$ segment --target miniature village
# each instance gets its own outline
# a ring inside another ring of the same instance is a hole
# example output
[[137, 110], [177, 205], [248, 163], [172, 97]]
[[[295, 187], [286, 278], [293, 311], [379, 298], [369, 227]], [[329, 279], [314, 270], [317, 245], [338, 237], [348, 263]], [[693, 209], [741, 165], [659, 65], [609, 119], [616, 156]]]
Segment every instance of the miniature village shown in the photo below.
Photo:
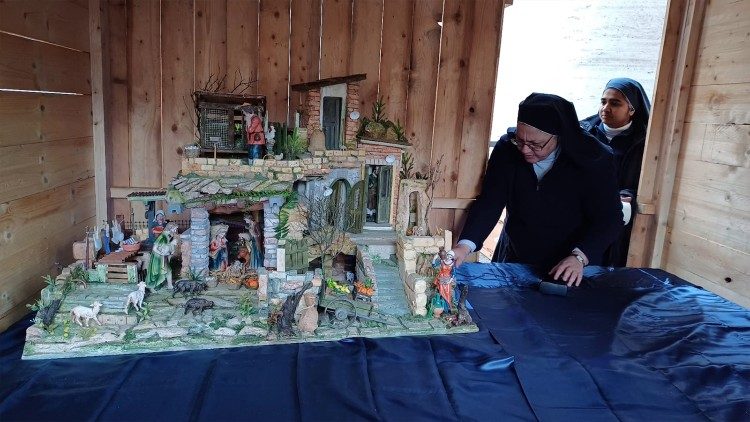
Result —
[[89, 230], [73, 247], [75, 262], [62, 269], [61, 275], [44, 277], [47, 284], [37, 302], [28, 306], [37, 312], [34, 323], [27, 331], [24, 360], [200, 349], [332, 340], [358, 336], [373, 337], [462, 333], [478, 331], [466, 308], [467, 287], [455, 285], [451, 232], [430, 233], [427, 220], [437, 168], [426, 175], [412, 174], [408, 144], [399, 125], [387, 120], [381, 101], [375, 104], [371, 117], [360, 116], [358, 84], [366, 75], [353, 75], [293, 85], [292, 89], [306, 94], [306, 101], [295, 117], [295, 129], [267, 121], [264, 97], [201, 91], [194, 92], [197, 141], [183, 148], [182, 168], [165, 189], [129, 194], [128, 201], [144, 213], [142, 225], [118, 217]]

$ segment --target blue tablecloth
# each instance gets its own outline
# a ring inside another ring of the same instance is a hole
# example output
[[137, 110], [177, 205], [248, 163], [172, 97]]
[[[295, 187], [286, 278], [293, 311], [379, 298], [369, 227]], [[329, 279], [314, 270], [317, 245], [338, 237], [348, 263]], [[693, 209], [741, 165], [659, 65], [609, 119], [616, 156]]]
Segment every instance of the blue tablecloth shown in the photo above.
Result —
[[42, 361], [20, 361], [24, 335], [30, 316], [0, 335], [0, 420], [170, 420], [272, 420], [279, 421], [348, 420], [614, 420], [706, 420], [729, 421], [750, 420], [750, 311], [661, 271], [630, 269], [591, 272], [580, 288], [570, 290], [567, 296], [544, 295], [533, 288], [533, 278], [520, 277], [506, 266], [467, 264], [460, 268], [459, 279], [474, 286], [469, 297], [480, 332], [466, 335], [374, 339], [356, 338], [335, 342]]

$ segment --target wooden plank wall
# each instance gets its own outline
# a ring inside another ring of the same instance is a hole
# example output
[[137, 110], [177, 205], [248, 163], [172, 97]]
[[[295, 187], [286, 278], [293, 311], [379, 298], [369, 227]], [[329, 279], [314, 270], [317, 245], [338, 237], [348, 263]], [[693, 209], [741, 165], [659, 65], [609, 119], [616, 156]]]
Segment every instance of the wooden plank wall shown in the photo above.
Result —
[[[31, 2], [13, 0], [0, 3], [0, 121], [2, 125], [0, 132], [0, 332], [27, 313], [26, 304], [34, 302], [44, 284], [40, 276], [46, 274], [57, 274], [56, 263], [66, 264], [72, 262], [72, 241], [83, 239], [86, 227], [95, 225], [94, 154], [92, 127], [91, 68], [89, 50], [89, 13], [88, 0], [42, 0]], [[10, 92], [6, 90], [24, 90], [24, 92]]]
[[[111, 187], [155, 188], [164, 186], [179, 167], [178, 146], [192, 142], [192, 121], [183, 99], [189, 97], [191, 90], [202, 86], [210, 76], [228, 75], [228, 86], [239, 72], [244, 78], [258, 79], [251, 92], [266, 95], [272, 121], [291, 121], [305, 96], [291, 92], [288, 85], [328, 77], [367, 72], [368, 78], [360, 84], [362, 116], [369, 116], [376, 99], [383, 98], [389, 119], [401, 122], [414, 145], [415, 169], [423, 172], [443, 155], [444, 174], [435, 196], [447, 198], [473, 198], [486, 161], [493, 101], [504, 1], [492, 0], [102, 0], [108, 19], [104, 43], [109, 49], [105, 87], [111, 95], [106, 111]], [[460, 219], [452, 209], [435, 211], [434, 225], [451, 229]], [[112, 214], [130, 215], [127, 200], [114, 200]]]
[[706, 7], [694, 76], [690, 87], [681, 148], [678, 160], [664, 252], [663, 268], [694, 283], [701, 285], [745, 306], [750, 307], [750, 71], [750, 2], [710, 1]]

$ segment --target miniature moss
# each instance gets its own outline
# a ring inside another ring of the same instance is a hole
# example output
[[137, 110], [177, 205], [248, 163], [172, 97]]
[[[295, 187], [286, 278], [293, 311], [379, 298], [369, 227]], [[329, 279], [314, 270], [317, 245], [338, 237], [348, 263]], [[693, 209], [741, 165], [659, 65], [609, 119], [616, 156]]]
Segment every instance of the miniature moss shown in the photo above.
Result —
[[135, 339], [136, 337], [134, 333], [132, 328], [126, 329], [123, 337], [123, 341], [127, 343]]

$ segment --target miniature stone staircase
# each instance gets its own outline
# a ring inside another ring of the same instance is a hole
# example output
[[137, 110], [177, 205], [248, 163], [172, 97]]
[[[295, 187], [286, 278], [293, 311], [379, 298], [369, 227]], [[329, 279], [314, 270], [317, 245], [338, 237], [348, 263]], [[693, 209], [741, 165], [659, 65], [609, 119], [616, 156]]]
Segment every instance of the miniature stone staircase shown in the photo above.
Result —
[[399, 275], [398, 266], [391, 261], [381, 261], [373, 262], [373, 268], [374, 268], [377, 280], [376, 294], [374, 299], [378, 304], [378, 311], [386, 314], [399, 316], [411, 314], [406, 299], [402, 282]]
[[396, 241], [397, 237], [395, 232], [389, 225], [384, 229], [369, 230], [366, 225], [362, 233], [354, 234], [349, 234], [351, 240], [361, 247], [365, 247], [371, 257], [378, 257], [382, 259], [388, 259], [396, 253]]
[[363, 226], [363, 230], [364, 232], [371, 231], [393, 231], [393, 227], [389, 224], [385, 223], [367, 223]]

